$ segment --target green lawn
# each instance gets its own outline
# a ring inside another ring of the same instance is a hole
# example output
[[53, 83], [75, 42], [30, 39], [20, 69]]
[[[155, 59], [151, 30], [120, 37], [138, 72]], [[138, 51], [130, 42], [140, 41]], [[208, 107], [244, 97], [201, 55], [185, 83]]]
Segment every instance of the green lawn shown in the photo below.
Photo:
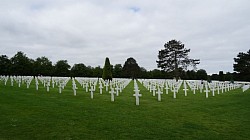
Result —
[[94, 95], [94, 99], [90, 99], [90, 93], [86, 93], [78, 84], [77, 96], [73, 96], [71, 82], [68, 83], [66, 89], [62, 90], [62, 94], [58, 94], [58, 88], [50, 89], [49, 94], [44, 87], [40, 84], [39, 91], [35, 91], [35, 86], [34, 81], [28, 90], [24, 84], [19, 89], [16, 83], [12, 88], [9, 82], [6, 87], [2, 81], [0, 84], [0, 140], [8, 139], [12, 140], [19, 139], [27, 140], [42, 139], [64, 139], [68, 140], [83, 139], [238, 139], [250, 139], [250, 89], [243, 93], [241, 89], [239, 89], [211, 97], [211, 92], [208, 99], [205, 98], [205, 93], [200, 94], [198, 90], [194, 96], [190, 90], [186, 98], [181, 90], [177, 95], [177, 99], [173, 99], [171, 94], [163, 94], [161, 103], [157, 101], [157, 96], [154, 97], [138, 82], [141, 91], [140, 106], [135, 106], [135, 97], [133, 97], [133, 81], [128, 85], [118, 97], [115, 96], [115, 102], [110, 102], [110, 95], [106, 92], [100, 95], [98, 89]]

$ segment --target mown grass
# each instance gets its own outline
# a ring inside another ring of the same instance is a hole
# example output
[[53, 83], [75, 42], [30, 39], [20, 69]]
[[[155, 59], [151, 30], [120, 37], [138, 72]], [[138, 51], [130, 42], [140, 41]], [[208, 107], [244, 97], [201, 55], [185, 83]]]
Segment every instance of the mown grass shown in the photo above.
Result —
[[104, 91], [100, 96], [98, 87], [94, 95], [94, 99], [90, 99], [90, 93], [86, 93], [78, 84], [77, 96], [74, 97], [70, 81], [60, 95], [58, 92], [58, 88], [50, 89], [50, 92], [46, 92], [46, 88], [39, 86], [39, 91], [36, 91], [33, 82], [28, 90], [24, 84], [19, 89], [16, 84], [12, 88], [9, 82], [6, 87], [2, 81], [0, 84], [0, 139], [25, 139], [64, 139], [68, 140], [73, 139], [250, 139], [250, 90], [242, 93], [241, 89], [238, 89], [212, 97], [211, 92], [208, 99], [205, 98], [205, 93], [192, 94], [190, 90], [187, 97], [184, 96], [184, 92], [180, 91], [177, 95], [177, 99], [173, 99], [172, 93], [162, 95], [162, 102], [157, 102], [157, 94], [155, 97], [138, 82], [141, 95], [140, 106], [135, 106], [135, 97], [133, 97], [133, 80], [123, 91], [117, 98], [115, 95], [115, 102], [110, 102], [110, 94]]

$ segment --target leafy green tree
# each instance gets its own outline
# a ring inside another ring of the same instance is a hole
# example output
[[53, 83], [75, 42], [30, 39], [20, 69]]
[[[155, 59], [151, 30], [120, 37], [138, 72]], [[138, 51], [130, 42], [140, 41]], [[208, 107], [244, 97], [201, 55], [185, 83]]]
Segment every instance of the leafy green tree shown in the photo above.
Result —
[[140, 67], [139, 66], [134, 58], [131, 57], [127, 59], [124, 65], [122, 70], [123, 72], [123, 76], [127, 78], [129, 78], [136, 79], [138, 76], [140, 71]]
[[196, 80], [197, 79], [196, 74], [197, 73], [193, 70], [188, 70], [186, 73], [188, 81], [189, 80]]
[[39, 57], [35, 60], [34, 65], [34, 74], [37, 75], [52, 76], [52, 73], [53, 67], [52, 63], [47, 57], [43, 56], [44, 57]]
[[233, 75], [229, 72], [227, 72], [224, 76], [225, 81], [229, 81], [233, 82]]
[[204, 69], [200, 69], [196, 72], [196, 76], [198, 80], [207, 80], [207, 73]]
[[1, 55], [0, 58], [0, 75], [10, 75], [11, 73], [10, 74], [11, 61], [7, 58], [9, 57], [5, 55]]
[[212, 74], [211, 79], [212, 80], [217, 80], [218, 82], [219, 79], [219, 75], [217, 74]]
[[115, 78], [121, 78], [122, 76], [122, 65], [120, 64], [116, 64], [115, 66], [114, 64], [113, 75]]
[[33, 68], [34, 60], [28, 58], [23, 52], [20, 51], [12, 57], [11, 60], [12, 65], [11, 70], [13, 75], [20, 75], [22, 76], [33, 75]]
[[65, 77], [70, 76], [70, 70], [69, 70], [71, 66], [68, 64], [67, 60], [61, 60], [57, 61], [57, 62], [54, 67], [54, 76], [58, 76]]
[[155, 79], [162, 79], [166, 78], [166, 74], [164, 73], [162, 73], [164, 72], [158, 69], [155, 69], [149, 72], [150, 74], [150, 78]]
[[211, 76], [209, 74], [207, 77], [207, 82], [211, 83], [212, 79], [211, 81]]
[[238, 57], [234, 58], [235, 64], [233, 65], [234, 69], [234, 71], [238, 72], [239, 74], [240, 79], [241, 79], [245, 81], [250, 81], [250, 48], [247, 53], [240, 52], [237, 56]]
[[106, 57], [104, 66], [103, 71], [102, 78], [105, 80], [112, 80], [112, 72], [110, 62], [108, 57]]
[[139, 78], [145, 78], [143, 79], [148, 78], [150, 78], [148, 76], [148, 72], [147, 71], [144, 67], [140, 67], [140, 71]]
[[82, 63], [78, 63], [80, 64], [74, 64], [72, 68], [71, 69], [71, 76], [76, 77], [86, 77], [87, 75], [87, 67]]
[[93, 71], [93, 77], [102, 77], [103, 70], [102, 69], [100, 66], [98, 66], [94, 68]]
[[175, 77], [177, 81], [180, 76], [179, 73], [179, 68], [186, 70], [188, 66], [192, 66], [196, 69], [196, 65], [200, 63], [200, 60], [198, 59], [190, 59], [188, 56], [189, 51], [190, 53], [190, 49], [188, 49], [184, 48], [184, 43], [183, 45], [181, 41], [173, 40], [171, 40], [164, 45], [164, 49], [160, 50], [158, 56], [157, 66], [165, 71], [169, 72], [174, 71], [174, 77]]
[[86, 73], [87, 77], [93, 77], [93, 72], [94, 74], [93, 70], [94, 68], [90, 66], [87, 66]]
[[219, 81], [225, 81], [224, 76], [224, 75], [223, 71], [219, 71]]

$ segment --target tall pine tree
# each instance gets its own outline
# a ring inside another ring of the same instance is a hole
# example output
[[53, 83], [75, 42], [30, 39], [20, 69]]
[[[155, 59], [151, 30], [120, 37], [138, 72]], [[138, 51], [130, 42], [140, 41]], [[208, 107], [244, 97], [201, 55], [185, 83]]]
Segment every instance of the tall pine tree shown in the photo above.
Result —
[[157, 66], [167, 72], [171, 72], [174, 71], [174, 77], [175, 77], [177, 81], [179, 77], [180, 76], [179, 71], [186, 69], [187, 69], [188, 66], [192, 66], [195, 68], [198, 63], [199, 65], [200, 61], [199, 59], [190, 59], [188, 56], [189, 51], [190, 53], [190, 49], [188, 49], [184, 48], [184, 44], [183, 44], [179, 41], [175, 40], [171, 40], [164, 45], [164, 49], [160, 50], [158, 56]]

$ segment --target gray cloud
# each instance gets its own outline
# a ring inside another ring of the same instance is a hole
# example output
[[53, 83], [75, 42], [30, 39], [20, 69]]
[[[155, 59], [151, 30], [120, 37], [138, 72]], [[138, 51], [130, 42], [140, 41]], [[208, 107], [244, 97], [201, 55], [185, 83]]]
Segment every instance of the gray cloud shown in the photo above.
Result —
[[112, 64], [123, 64], [128, 57], [133, 57], [138, 61], [139, 65], [149, 70], [157, 68], [156, 63], [158, 51], [163, 48], [164, 43], [172, 39], [182, 40], [186, 47], [191, 49], [190, 58], [200, 58], [201, 63], [197, 68], [207, 70], [208, 73], [216, 73], [220, 70], [233, 72], [233, 58], [240, 52], [246, 52], [249, 48], [248, 41], [250, 37], [250, 20], [249, 16], [250, 10], [250, 2], [247, 0], [235, 0], [231, 1], [221, 0], [189, 0], [185, 1], [177, 0], [157, 0], [119, 1], [115, 0], [105, 1], [56, 0], [52, 1], [46, 0], [40, 0], [36, 1], [26, 0], [22, 1], [16, 0], [2, 0], [0, 7], [0, 52], [11, 57], [18, 51], [23, 51], [30, 57], [34, 59], [41, 56], [46, 56], [54, 62], [61, 59], [67, 59], [71, 65], [75, 63], [82, 63], [93, 66], [103, 66], [105, 57], [109, 57]]

